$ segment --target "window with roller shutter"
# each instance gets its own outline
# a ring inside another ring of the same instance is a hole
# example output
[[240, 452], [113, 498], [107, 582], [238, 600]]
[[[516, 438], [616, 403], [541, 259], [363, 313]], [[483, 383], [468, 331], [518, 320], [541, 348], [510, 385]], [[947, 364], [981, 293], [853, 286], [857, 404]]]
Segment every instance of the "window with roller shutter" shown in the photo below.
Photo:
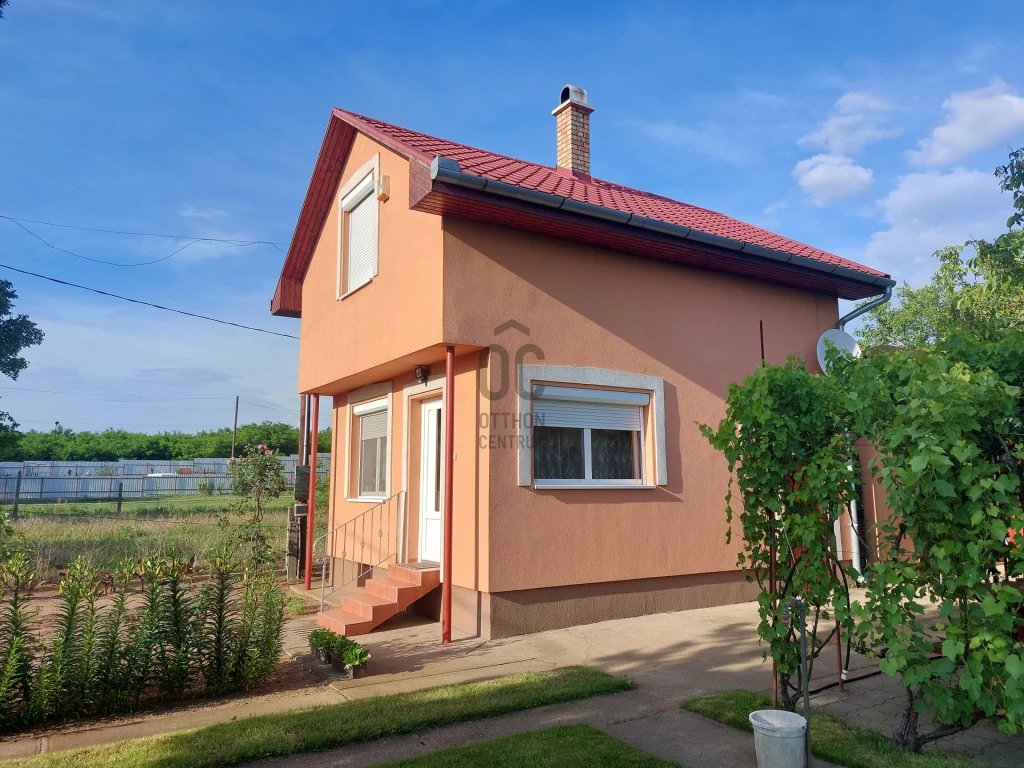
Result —
[[346, 276], [344, 293], [348, 294], [368, 283], [378, 272], [378, 202], [374, 194], [373, 175], [370, 175], [353, 190], [345, 199], [342, 205], [346, 221], [345, 232]]
[[575, 484], [619, 486], [640, 485], [643, 481], [643, 442], [644, 408], [650, 403], [650, 395], [641, 393], [544, 385], [535, 385], [533, 389], [533, 450], [534, 480], [537, 487]]

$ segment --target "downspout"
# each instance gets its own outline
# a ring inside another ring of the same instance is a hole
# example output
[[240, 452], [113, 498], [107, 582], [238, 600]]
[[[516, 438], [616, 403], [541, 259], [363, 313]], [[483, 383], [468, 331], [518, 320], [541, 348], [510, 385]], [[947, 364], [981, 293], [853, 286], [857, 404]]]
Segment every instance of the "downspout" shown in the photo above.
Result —
[[845, 331], [845, 326], [852, 320], [864, 314], [869, 311], [890, 301], [892, 296], [892, 285], [886, 286], [881, 296], [871, 301], [857, 307], [853, 310], [839, 319], [837, 323], [836, 328], [841, 331]]
[[[851, 562], [854, 569], [857, 573], [857, 580], [859, 584], [863, 579], [861, 563], [860, 535], [858, 521], [858, 507], [856, 499], [851, 499], [849, 510], [851, 543]], [[845, 331], [845, 327], [849, 322], [873, 309], [890, 301], [892, 296], [892, 286], [887, 286], [881, 296], [856, 308], [839, 319], [836, 326], [838, 330]], [[840, 560], [842, 557], [841, 539], [839, 535], [837, 519], [837, 548]], [[852, 476], [855, 467], [851, 461], [849, 468]]]
[[454, 416], [454, 384], [455, 346], [447, 346], [446, 353], [444, 402], [445, 413], [444, 452], [444, 487], [442, 577], [442, 644], [451, 643], [452, 588], [453, 530]]
[[[312, 573], [315, 507], [317, 476], [319, 415], [319, 394], [314, 394], [312, 398], [311, 431], [308, 440], [310, 459], [309, 488], [306, 539], [304, 588], [309, 592], [312, 588]], [[321, 574], [321, 580], [325, 578], [327, 553], [325, 548], [325, 557], [324, 564]]]

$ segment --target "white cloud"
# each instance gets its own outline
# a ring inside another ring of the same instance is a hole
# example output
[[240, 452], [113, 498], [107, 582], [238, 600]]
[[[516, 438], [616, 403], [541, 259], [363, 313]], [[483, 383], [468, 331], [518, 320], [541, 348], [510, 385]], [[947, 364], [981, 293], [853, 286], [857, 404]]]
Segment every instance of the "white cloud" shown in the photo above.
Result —
[[918, 149], [906, 152], [911, 164], [921, 167], [938, 167], [952, 165], [976, 151], [991, 147], [1024, 133], [1024, 99], [1018, 95], [1001, 79], [995, 78], [989, 86], [976, 90], [952, 94], [942, 105], [946, 113], [945, 122], [934, 129], [930, 135], [919, 142]]
[[851, 158], [845, 156], [832, 154], [820, 154], [797, 163], [792, 172], [793, 177], [802, 189], [810, 194], [815, 205], [821, 206], [863, 193], [873, 185], [873, 170], [855, 164]]
[[803, 148], [824, 148], [832, 155], [853, 155], [862, 150], [867, 144], [897, 136], [902, 132], [899, 128], [883, 126], [887, 114], [892, 111], [892, 105], [872, 93], [860, 91], [850, 91], [837, 100], [828, 119], [820, 123], [817, 130], [800, 138], [798, 144]]
[[1005, 222], [1010, 210], [1010, 198], [1002, 194], [991, 174], [976, 170], [957, 169], [946, 173], [932, 171], [905, 175], [898, 179], [896, 187], [876, 204], [889, 228], [875, 233], [866, 247], [864, 260], [868, 264], [891, 273], [898, 280], [907, 280], [916, 286], [926, 282], [934, 270], [935, 263], [931, 256], [939, 248], [964, 242], [973, 238], [991, 238], [1005, 230]]
[[772, 216], [789, 207], [787, 202], [783, 200], [779, 200], [770, 204], [763, 209], [763, 214], [767, 216]]
[[196, 218], [211, 221], [221, 218], [228, 215], [225, 211], [217, 209], [207, 209], [209, 210], [198, 209], [191, 205], [186, 204], [179, 212], [180, 216], [188, 218]]
[[[25, 351], [30, 367], [14, 382], [7, 381], [0, 390], [0, 409], [7, 411], [26, 429], [50, 429], [56, 420], [75, 430], [95, 430], [110, 426], [147, 431], [213, 429], [231, 425], [235, 395], [241, 396], [240, 423], [274, 420], [293, 424], [297, 419], [297, 341], [209, 323], [150, 309], [95, 301], [77, 301], [65, 296], [47, 294], [18, 304], [47, 334], [42, 344]], [[233, 297], [220, 310], [233, 320], [286, 333], [297, 333], [296, 322], [267, 316], [265, 302]], [[33, 389], [69, 393], [65, 395], [27, 391]]]

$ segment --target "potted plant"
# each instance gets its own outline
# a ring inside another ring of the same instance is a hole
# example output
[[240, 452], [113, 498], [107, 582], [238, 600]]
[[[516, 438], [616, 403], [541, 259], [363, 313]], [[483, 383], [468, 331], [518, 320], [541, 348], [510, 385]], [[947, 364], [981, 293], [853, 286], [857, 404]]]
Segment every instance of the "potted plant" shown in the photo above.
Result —
[[365, 676], [366, 672], [366, 665], [371, 656], [367, 649], [357, 643], [353, 642], [345, 652], [343, 657], [345, 669], [350, 673], [352, 679], [359, 679]]
[[325, 629], [318, 628], [311, 632], [308, 639], [310, 647], [310, 653], [323, 663], [327, 663], [330, 658], [330, 650], [334, 643], [335, 634]]
[[338, 671], [343, 673], [347, 671], [344, 662], [344, 656], [349, 647], [355, 643], [347, 637], [334, 635], [333, 643], [330, 649], [331, 663], [332, 667]]

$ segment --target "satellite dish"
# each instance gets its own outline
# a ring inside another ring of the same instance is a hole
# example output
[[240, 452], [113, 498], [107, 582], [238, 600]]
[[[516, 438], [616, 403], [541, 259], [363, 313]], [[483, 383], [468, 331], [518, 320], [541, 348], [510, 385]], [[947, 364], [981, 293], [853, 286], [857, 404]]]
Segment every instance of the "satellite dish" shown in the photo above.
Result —
[[855, 358], [860, 357], [861, 353], [860, 347], [854, 338], [849, 334], [844, 331], [836, 329], [829, 329], [824, 332], [819, 339], [817, 345], [817, 358], [822, 370], [828, 373], [825, 356], [827, 348], [826, 341], [830, 342], [833, 345], [839, 350], [845, 352]]

